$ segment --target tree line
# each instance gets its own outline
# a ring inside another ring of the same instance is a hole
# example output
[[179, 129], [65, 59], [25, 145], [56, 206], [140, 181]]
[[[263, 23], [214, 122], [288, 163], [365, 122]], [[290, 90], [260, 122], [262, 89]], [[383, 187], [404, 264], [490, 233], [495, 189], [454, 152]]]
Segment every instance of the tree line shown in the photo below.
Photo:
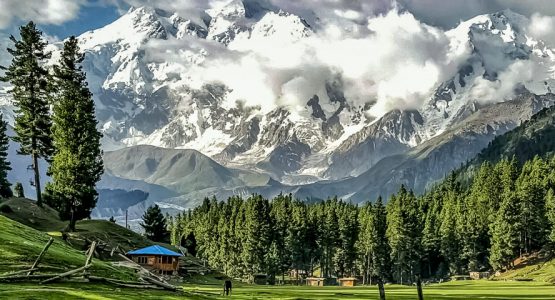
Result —
[[547, 159], [536, 157], [520, 166], [515, 159], [504, 159], [494, 164], [485, 162], [476, 170], [471, 183], [463, 183], [454, 172], [423, 195], [417, 196], [403, 186], [384, 204], [381, 198], [358, 206], [335, 198], [317, 203], [309, 203], [295, 199], [290, 195], [280, 195], [271, 200], [255, 195], [245, 198], [235, 196], [223, 201], [205, 198], [201, 206], [166, 219], [172, 244], [183, 245], [214, 268], [222, 271], [229, 276], [252, 279], [258, 274], [267, 274], [270, 284], [292, 270], [298, 270], [297, 275], [312, 276], [316, 273], [324, 277], [362, 276], [364, 283], [387, 281], [404, 284], [416, 282], [420, 278], [443, 278], [475, 271], [502, 271], [511, 268], [514, 259], [550, 246], [555, 239], [555, 157]]
[[[69, 228], [74, 231], [76, 221], [88, 217], [96, 204], [98, 196], [95, 186], [103, 172], [102, 152], [100, 146], [101, 133], [97, 129], [97, 123], [92, 95], [87, 86], [86, 75], [81, 66], [85, 56], [80, 51], [77, 38], [72, 36], [64, 42], [59, 60], [51, 67], [46, 66], [52, 54], [47, 51], [47, 42], [32, 21], [20, 28], [20, 39], [10, 36], [13, 46], [7, 49], [12, 56], [11, 65], [0, 68], [5, 73], [0, 79], [10, 84], [9, 92], [13, 98], [15, 109], [14, 135], [12, 139], [19, 144], [18, 154], [31, 156], [33, 175], [32, 184], [35, 188], [37, 204], [41, 206], [45, 203], [58, 211], [62, 219], [70, 221]], [[11, 169], [8, 157], [9, 138], [7, 134], [7, 123], [0, 114], [0, 196], [7, 197], [14, 196], [6, 175]], [[51, 179], [45, 188], [44, 199], [42, 195], [39, 165], [40, 158], [50, 163], [47, 172]], [[22, 186], [19, 182], [16, 186], [16, 196], [24, 196]]]

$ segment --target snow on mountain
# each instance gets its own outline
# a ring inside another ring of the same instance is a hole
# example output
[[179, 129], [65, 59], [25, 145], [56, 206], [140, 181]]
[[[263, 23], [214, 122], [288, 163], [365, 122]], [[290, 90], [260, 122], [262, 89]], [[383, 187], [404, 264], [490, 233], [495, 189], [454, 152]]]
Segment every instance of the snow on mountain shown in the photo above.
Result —
[[[306, 99], [304, 107], [289, 107], [284, 98], [284, 106], [266, 107], [264, 103], [275, 99], [260, 100], [260, 105], [248, 106], [241, 102], [242, 97], [251, 95], [238, 94], [234, 87], [202, 74], [206, 64], [216, 64], [215, 69], [224, 72], [236, 72], [238, 84], [248, 84], [248, 79], [261, 80], [256, 74], [239, 74], [251, 69], [236, 69], [231, 61], [235, 59], [248, 60], [252, 55], [263, 56], [273, 48], [304, 52], [303, 43], [311, 43], [315, 32], [302, 18], [262, 2], [235, 0], [207, 11], [211, 19], [200, 25], [171, 13], [145, 7], [133, 9], [112, 24], [84, 34], [80, 38], [82, 47], [87, 52], [86, 69], [98, 103], [99, 117], [105, 136], [105, 148], [112, 149], [143, 144], [172, 148], [195, 149], [228, 166], [258, 170], [289, 184], [360, 175], [384, 157], [408, 150], [445, 131], [476, 110], [481, 104], [509, 100], [517, 84], [539, 95], [547, 93], [554, 81], [546, 69], [553, 64], [551, 49], [526, 34], [528, 19], [510, 11], [478, 16], [445, 33], [451, 62], [458, 66], [451, 78], [439, 84], [422, 106], [410, 112], [393, 111], [376, 120], [367, 115], [373, 101], [357, 105], [345, 96], [341, 74], [332, 75]], [[187, 40], [186, 48], [164, 54], [164, 46], [177, 48], [176, 40]], [[546, 66], [544, 72], [525, 72], [526, 67]], [[253, 90], [261, 98], [270, 98], [263, 91]], [[279, 63], [288, 67], [286, 55]], [[152, 52], [163, 52], [154, 58]], [[192, 74], [190, 70], [197, 70], [200, 75]]]
[[[534, 97], [524, 98], [531, 103], [511, 106], [518, 111], [479, 122], [482, 126], [470, 126], [482, 112], [529, 93], [539, 95], [550, 93], [555, 86], [553, 49], [528, 31], [530, 20], [508, 10], [475, 17], [446, 32], [421, 23], [408, 13], [395, 11], [377, 17], [358, 32], [351, 30], [338, 43], [337, 38], [344, 29], [332, 26], [313, 28], [300, 16], [292, 14], [261, 0], [232, 0], [207, 10], [206, 15], [190, 17], [147, 7], [133, 8], [114, 22], [79, 36], [80, 46], [87, 53], [84, 65], [97, 106], [98, 124], [104, 135], [103, 146], [108, 151], [139, 145], [151, 145], [159, 148], [132, 148], [147, 151], [149, 157], [156, 157], [169, 148], [175, 151], [196, 150], [209, 158], [212, 170], [248, 170], [251, 177], [270, 178], [267, 184], [252, 185], [252, 180], [238, 180], [233, 176], [248, 176], [238, 171], [232, 171], [224, 189], [209, 191], [222, 196], [234, 193], [262, 192], [271, 194], [283, 190], [309, 196], [307, 191], [340, 191], [337, 184], [325, 190], [316, 182], [359, 177], [359, 194], [343, 193], [362, 200], [364, 190], [374, 193], [382, 190], [374, 186], [367, 187], [361, 182], [371, 180], [370, 176], [381, 176], [387, 184], [410, 183], [425, 186], [424, 176], [436, 177], [449, 171], [454, 165], [438, 169], [431, 164], [417, 165], [418, 157], [429, 163], [436, 156], [456, 162], [467, 159], [494, 136], [515, 126], [539, 107], [551, 105], [553, 101], [544, 101], [538, 107], [531, 105]], [[144, 178], [144, 185], [151, 189], [164, 188], [176, 193], [168, 203], [174, 205], [203, 196], [199, 190], [176, 191], [160, 172], [160, 178]], [[137, 178], [125, 173], [114, 176], [116, 164], [106, 166], [111, 178], [130, 188], [138, 186]], [[458, 142], [468, 146], [463, 153], [448, 154]], [[0, 95], [9, 118], [11, 112], [8, 97]], [[419, 180], [407, 180], [401, 174], [409, 174]], [[399, 65], [399, 71], [389, 69], [389, 64]], [[205, 176], [192, 165], [191, 172]], [[199, 183], [204, 178], [191, 178], [190, 182]], [[169, 163], [164, 172], [174, 171]], [[412, 105], [391, 106], [398, 102]], [[411, 171], [399, 166], [402, 161]], [[394, 36], [386, 30], [396, 29]]]

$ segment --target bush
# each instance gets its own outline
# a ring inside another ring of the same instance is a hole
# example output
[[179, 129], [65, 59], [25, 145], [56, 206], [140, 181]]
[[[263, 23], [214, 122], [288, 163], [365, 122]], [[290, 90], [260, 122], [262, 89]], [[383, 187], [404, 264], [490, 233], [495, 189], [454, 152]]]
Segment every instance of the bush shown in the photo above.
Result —
[[15, 196], [19, 198], [24, 198], [24, 190], [22, 184], [19, 182], [18, 181], [15, 185], [14, 192], [15, 192]]
[[0, 212], [5, 213], [13, 213], [13, 209], [9, 206], [5, 204], [0, 206]]

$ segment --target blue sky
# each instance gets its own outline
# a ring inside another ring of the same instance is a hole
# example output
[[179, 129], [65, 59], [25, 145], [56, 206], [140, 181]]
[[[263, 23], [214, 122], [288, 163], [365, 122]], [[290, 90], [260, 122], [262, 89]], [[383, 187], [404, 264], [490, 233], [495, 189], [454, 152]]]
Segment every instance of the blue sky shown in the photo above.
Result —
[[99, 6], [101, 5], [93, 5], [80, 10], [79, 15], [74, 19], [59, 25], [40, 25], [41, 28], [50, 35], [56, 36], [62, 39], [72, 35], [78, 35], [89, 30], [96, 29], [110, 23], [118, 18], [120, 14], [115, 6], [111, 5]]
[[[17, 27], [30, 20], [34, 20], [46, 34], [62, 39], [70, 35], [78, 35], [88, 30], [99, 28], [114, 20], [131, 5], [136, 6], [146, 5], [183, 13], [205, 9], [216, 3], [220, 3], [232, 0], [0, 0], [0, 37], [17, 32]], [[274, 4], [279, 7], [305, 17], [313, 10], [317, 10], [322, 16], [335, 18], [337, 11], [354, 11], [366, 16], [382, 12], [394, 3], [410, 11], [420, 20], [429, 24], [445, 28], [451, 28], [455, 26], [461, 21], [480, 14], [502, 10], [508, 8], [522, 14], [529, 16], [537, 13], [550, 16], [555, 15], [555, 0], [409, 0], [259, 0]]]
[[[7, 8], [0, 7], [0, 10], [5, 9], [4, 13], [0, 12], [0, 18], [4, 18], [4, 22], [0, 21], [0, 35], [16, 34], [19, 26], [31, 20], [35, 21], [40, 29], [48, 35], [61, 39], [74, 35], [79, 35], [89, 30], [96, 29], [110, 23], [118, 18], [121, 14], [129, 8], [129, 5], [124, 2], [118, 2], [114, 0], [6, 0]], [[23, 12], [29, 4], [46, 6], [50, 5], [56, 8], [42, 8], [39, 6], [33, 8], [29, 7], [29, 12]]]

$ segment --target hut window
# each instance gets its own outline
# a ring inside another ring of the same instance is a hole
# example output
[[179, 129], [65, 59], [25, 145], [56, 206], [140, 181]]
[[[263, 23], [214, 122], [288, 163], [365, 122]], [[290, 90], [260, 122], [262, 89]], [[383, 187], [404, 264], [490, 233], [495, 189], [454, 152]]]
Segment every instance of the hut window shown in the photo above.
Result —
[[141, 264], [146, 264], [147, 262], [147, 258], [142, 256], [138, 257], [138, 263]]

